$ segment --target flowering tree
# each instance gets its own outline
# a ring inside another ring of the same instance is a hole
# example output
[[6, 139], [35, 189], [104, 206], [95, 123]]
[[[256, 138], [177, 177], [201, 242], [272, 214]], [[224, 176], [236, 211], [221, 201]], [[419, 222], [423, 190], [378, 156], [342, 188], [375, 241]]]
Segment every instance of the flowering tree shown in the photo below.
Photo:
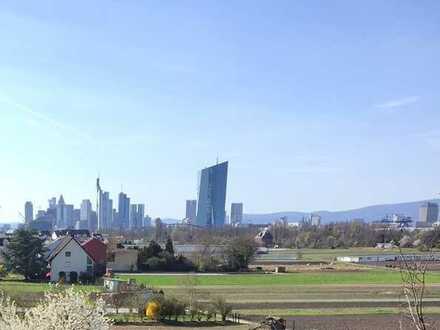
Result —
[[14, 302], [3, 295], [0, 296], [0, 329], [9, 330], [23, 330], [27, 329], [46, 330], [58, 329], [69, 330], [92, 330], [90, 329], [102, 330], [110, 328], [110, 321], [104, 316], [104, 304], [103, 300], [99, 299], [95, 302], [90, 302], [85, 293], [76, 291], [72, 287], [64, 291], [58, 291], [54, 290], [50, 291], [45, 294], [45, 299], [39, 303], [36, 307], [31, 308], [24, 313], [23, 317], [17, 316], [17, 309]]
[[22, 320], [19, 316], [17, 312], [17, 308], [14, 302], [8, 297], [7, 297], [2, 293], [0, 296], [0, 329], [11, 330], [15, 329], [18, 330], [25, 330], [24, 324]]

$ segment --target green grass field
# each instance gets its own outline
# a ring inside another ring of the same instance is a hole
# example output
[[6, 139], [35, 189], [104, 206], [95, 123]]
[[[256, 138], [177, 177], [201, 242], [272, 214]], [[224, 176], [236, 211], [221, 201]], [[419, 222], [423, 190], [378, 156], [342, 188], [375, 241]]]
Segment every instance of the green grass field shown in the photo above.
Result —
[[[36, 283], [28, 282], [13, 280], [14, 281], [6, 280], [2, 280], [0, 283], [0, 291], [2, 291], [9, 295], [23, 294], [32, 293], [44, 293], [50, 289], [50, 285], [47, 283]], [[75, 287], [86, 292], [97, 292], [101, 290], [101, 287], [97, 286], [89, 285], [75, 285]]]
[[[370, 270], [351, 272], [311, 272], [280, 274], [235, 274], [199, 276], [196, 274], [198, 285], [203, 286], [266, 286], [287, 285], [291, 286], [300, 285], [362, 285], [366, 284], [391, 285], [401, 284], [401, 277], [398, 271], [375, 269]], [[186, 276], [182, 275], [160, 275], [122, 275], [117, 277], [124, 279], [134, 278], [138, 283], [142, 283], [154, 287], [166, 287], [183, 285]], [[432, 273], [427, 276], [427, 284], [440, 284], [440, 273]]]
[[[39, 283], [25, 282], [22, 280], [0, 280], [0, 291], [10, 297], [16, 302], [18, 306], [26, 307], [29, 306], [33, 306], [35, 303], [43, 298], [44, 293], [51, 289], [49, 283]], [[102, 286], [86, 285], [75, 285], [76, 289], [86, 292], [98, 292], [102, 291]], [[69, 287], [67, 284], [65, 287]]]

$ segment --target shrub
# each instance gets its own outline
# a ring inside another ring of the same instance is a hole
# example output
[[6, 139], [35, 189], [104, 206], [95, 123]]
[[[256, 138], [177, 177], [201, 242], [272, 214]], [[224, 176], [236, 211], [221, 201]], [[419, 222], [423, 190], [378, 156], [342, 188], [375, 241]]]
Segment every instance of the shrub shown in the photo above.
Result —
[[0, 265], [0, 278], [6, 277], [7, 275], [7, 270], [5, 266], [4, 265]]
[[80, 272], [79, 279], [80, 283], [85, 284], [90, 284], [94, 282], [94, 278], [93, 274], [86, 272]]
[[164, 259], [156, 257], [152, 257], [148, 259], [145, 264], [147, 269], [151, 271], [155, 271], [162, 270], [165, 268], [166, 262]]
[[153, 320], [158, 320], [160, 314], [159, 314], [161, 306], [160, 306], [159, 302], [155, 301], [150, 301], [147, 306], [146, 315], [148, 319]]
[[216, 310], [221, 316], [222, 317], [222, 321], [225, 322], [228, 315], [230, 315], [232, 311], [232, 306], [226, 302], [226, 300], [222, 297], [216, 297], [212, 303]]
[[205, 316], [206, 314], [206, 320], [209, 321], [214, 318], [214, 320], [216, 319], [217, 311], [215, 307], [212, 303], [209, 303], [206, 307]]

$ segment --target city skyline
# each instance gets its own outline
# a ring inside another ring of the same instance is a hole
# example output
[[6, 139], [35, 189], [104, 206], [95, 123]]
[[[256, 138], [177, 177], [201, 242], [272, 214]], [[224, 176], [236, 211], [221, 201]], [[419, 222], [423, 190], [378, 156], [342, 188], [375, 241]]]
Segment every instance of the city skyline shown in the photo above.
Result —
[[139, 203], [138, 204], [130, 203], [130, 199], [126, 193], [120, 192], [117, 207], [113, 202], [110, 193], [102, 189], [98, 178], [96, 184], [97, 194], [95, 204], [95, 211], [92, 205], [92, 201], [84, 198], [78, 208], [73, 204], [66, 204], [63, 194], [58, 197], [51, 197], [47, 202], [47, 208], [39, 206], [34, 216], [33, 203], [27, 200], [24, 205], [24, 216], [20, 211], [19, 214], [23, 218], [25, 227], [41, 231], [71, 229], [86, 229], [92, 232], [96, 231], [115, 230], [125, 231], [142, 229], [151, 226], [151, 217], [145, 211], [145, 204]]
[[431, 199], [439, 192], [440, 182], [436, 167], [440, 160], [439, 64], [440, 3], [433, 1], [414, 2], [386, 1], [319, 3], [280, 1], [275, 4], [244, 1], [239, 3], [196, 3], [93, 2], [57, 3], [52, 1], [24, 2], [5, 0], [0, 5], [2, 51], [0, 55], [0, 135], [2, 158], [0, 165], [0, 222], [20, 221], [24, 202], [32, 200], [35, 210], [46, 204], [48, 198], [61, 195], [78, 206], [84, 198], [95, 200], [95, 177], [102, 176], [115, 204], [120, 185], [133, 196], [147, 203], [151, 217], [180, 218], [185, 212], [184, 201], [196, 197], [196, 170], [210, 165], [218, 157], [231, 162], [227, 203], [243, 200], [247, 213], [263, 213], [291, 210], [343, 210], [378, 204]]
[[[127, 194], [121, 191], [117, 194], [119, 198], [118, 203], [113, 203], [113, 199], [109, 197], [113, 194], [108, 191], [103, 191], [106, 197], [111, 203], [110, 207], [108, 211], [112, 211], [118, 213], [118, 219], [113, 219], [114, 214], [110, 214], [111, 220], [111, 226], [114, 228], [129, 228], [130, 226], [128, 222], [125, 222], [121, 227], [121, 223], [112, 222], [117, 220], [119, 222], [124, 220], [119, 217], [121, 205], [121, 197], [124, 204], [122, 208], [127, 208], [128, 212], [127, 217], [129, 222], [130, 213], [129, 207], [130, 205], [130, 199]], [[320, 210], [316, 209], [310, 210], [274, 210], [270, 212], [255, 213], [249, 212], [247, 214], [256, 214], [258, 215], [295, 212], [300, 213], [328, 212], [348, 212], [351, 210], [361, 209], [366, 207], [383, 206], [395, 204], [397, 205], [407, 203], [411, 203], [415, 201], [401, 202], [402, 201], [395, 203], [387, 203], [368, 205], [364, 205], [360, 207], [351, 209], [325, 210]], [[45, 210], [44, 203], [39, 203], [37, 208], [32, 201], [26, 201], [24, 205], [24, 210], [17, 210], [18, 218], [11, 221], [0, 221], [0, 223], [22, 223], [27, 218], [29, 218], [25, 215], [30, 213], [26, 212], [29, 202], [32, 209], [31, 213], [35, 221], [38, 217], [38, 213]], [[190, 208], [197, 207], [197, 200], [189, 199], [191, 200], [186, 200], [186, 206], [183, 215], [179, 215], [175, 217], [166, 217], [144, 213], [150, 222], [152, 218], [157, 218], [168, 219], [176, 221], [184, 220], [187, 216]], [[78, 220], [86, 220], [82, 218], [82, 213], [83, 203], [86, 202], [91, 203], [91, 211], [96, 213], [96, 204], [98, 200], [95, 197], [95, 200], [86, 199], [82, 199], [79, 204], [79, 208], [74, 208], [76, 203], [66, 205], [69, 209], [71, 219], [73, 211], [78, 211]], [[225, 203], [225, 223], [229, 223], [231, 221], [230, 217], [232, 214], [232, 207], [241, 205], [242, 208], [243, 203], [230, 202], [231, 211], [228, 215], [226, 201]], [[59, 201], [56, 197], [52, 197], [46, 200], [50, 208], [54, 208], [56, 212], [60, 212], [57, 208]], [[421, 202], [430, 204], [434, 199], [431, 198], [418, 201]], [[62, 193], [60, 196], [64, 204], [64, 197]], [[188, 206], [191, 202], [195, 202], [195, 205]], [[241, 209], [241, 220], [244, 213]], [[88, 227], [91, 228], [90, 223], [88, 223]], [[142, 206], [146, 204], [138, 204]], [[89, 218], [87, 222], [91, 222]], [[200, 179], [200, 172], [199, 174], [199, 181]], [[215, 167], [216, 165], [210, 166]]]
[[[381, 221], [395, 216], [400, 217], [406, 217], [420, 223], [426, 222], [431, 223], [438, 217], [438, 206], [440, 199], [432, 199], [402, 203], [371, 205], [351, 210], [327, 211], [323, 210], [306, 212], [296, 211], [284, 211], [261, 214], [247, 214], [247, 220], [243, 223], [243, 203], [233, 202], [230, 206], [230, 215], [225, 212], [225, 224], [234, 226], [249, 223], [260, 223], [263, 218], [269, 222], [275, 219], [282, 218], [295, 221], [307, 218], [313, 223], [314, 217], [319, 223], [323, 214], [327, 222], [334, 222], [363, 219], [362, 212], [366, 217], [365, 221]], [[40, 207], [34, 213], [32, 201], [27, 201], [24, 205], [24, 213], [18, 212], [28, 226], [32, 222], [38, 230], [48, 230], [45, 222], [49, 221], [54, 224], [54, 229], [70, 228], [96, 230], [98, 221], [97, 212], [93, 209], [91, 201], [87, 199], [82, 200], [80, 207], [75, 209], [75, 205], [65, 203], [63, 195], [58, 198], [54, 197], [47, 200], [48, 208]], [[126, 193], [120, 192], [119, 198], [123, 197], [126, 201], [118, 204], [117, 209], [112, 200], [110, 204], [112, 218], [111, 229], [122, 230], [132, 230], [135, 226], [125, 223], [120, 216], [119, 209], [130, 205], [129, 200]], [[177, 223], [195, 224], [197, 209], [197, 200], [186, 200], [186, 213], [181, 218], [161, 218]], [[133, 223], [132, 214], [136, 215], [140, 206], [145, 217], [141, 220], [135, 220], [142, 228], [151, 226], [152, 219], [149, 214], [145, 214], [145, 204], [131, 204], [135, 207], [134, 212], [129, 212], [129, 222]], [[67, 207], [69, 209], [68, 216], [63, 215]], [[104, 192], [108, 200], [111, 194]], [[35, 221], [25, 219], [30, 219], [35, 215]], [[335, 218], [336, 213], [341, 215]]]

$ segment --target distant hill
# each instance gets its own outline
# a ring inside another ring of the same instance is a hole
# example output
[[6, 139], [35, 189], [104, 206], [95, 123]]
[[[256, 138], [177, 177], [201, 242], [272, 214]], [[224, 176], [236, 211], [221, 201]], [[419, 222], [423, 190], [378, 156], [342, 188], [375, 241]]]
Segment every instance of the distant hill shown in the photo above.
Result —
[[[357, 209], [338, 211], [313, 211], [312, 213], [320, 215], [322, 218], [322, 223], [339, 222], [362, 218], [367, 222], [379, 220], [388, 214], [395, 214], [393, 213], [403, 214], [412, 217], [416, 222], [419, 217], [419, 208], [422, 203], [429, 201], [439, 203], [440, 199], [435, 199], [433, 200], [429, 200], [392, 204], [388, 204], [369, 206]], [[282, 217], [287, 217], [290, 222], [300, 221], [304, 216], [308, 216], [310, 213], [290, 211], [292, 212], [281, 212], [266, 214], [244, 214], [243, 219], [244, 223], [249, 223], [260, 224], [269, 223]]]

